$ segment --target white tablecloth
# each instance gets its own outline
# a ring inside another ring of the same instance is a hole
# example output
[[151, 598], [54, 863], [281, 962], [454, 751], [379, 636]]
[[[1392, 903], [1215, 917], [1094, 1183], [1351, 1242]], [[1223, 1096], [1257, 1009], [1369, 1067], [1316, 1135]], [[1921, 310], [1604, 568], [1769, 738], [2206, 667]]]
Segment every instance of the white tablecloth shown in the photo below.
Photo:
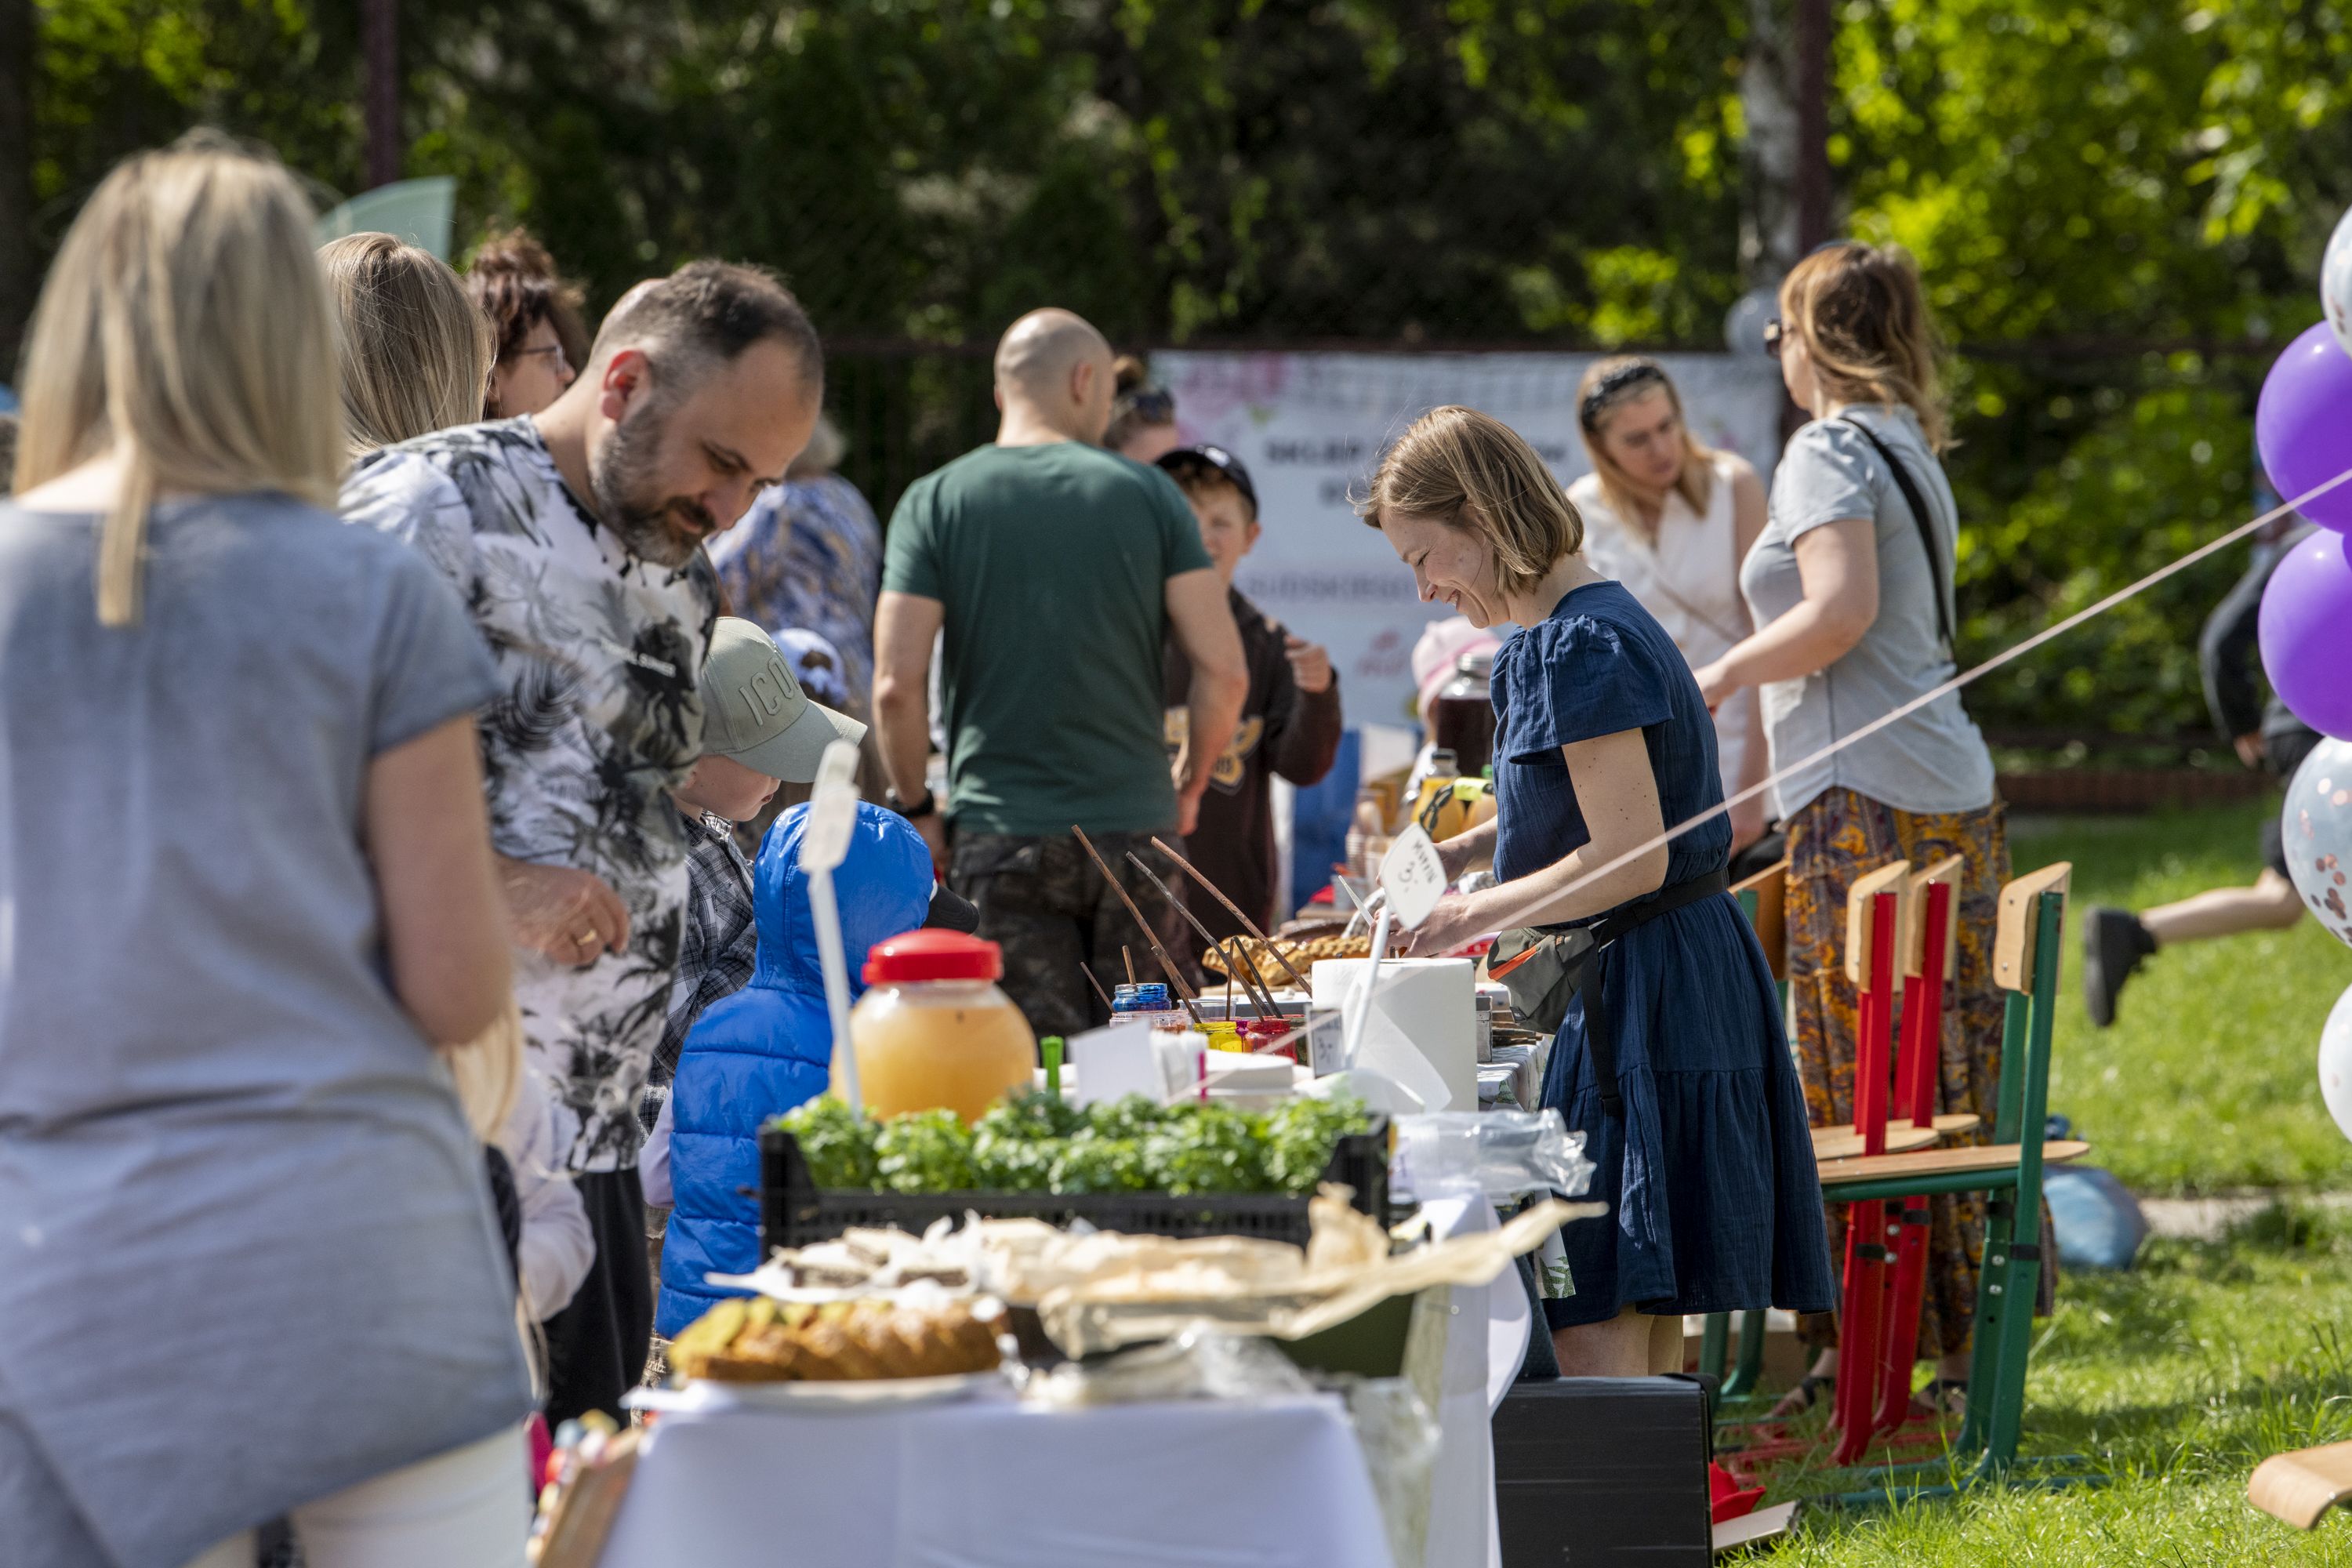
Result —
[[1362, 1457], [1341, 1406], [1332, 1398], [1137, 1405], [1065, 1413], [1027, 1410], [1003, 1396], [897, 1411], [784, 1413], [740, 1405], [715, 1389], [699, 1408], [665, 1414], [645, 1450], [601, 1561], [601, 1568], [672, 1568], [680, 1564], [774, 1565], [788, 1568], [1376, 1568], [1393, 1563]]

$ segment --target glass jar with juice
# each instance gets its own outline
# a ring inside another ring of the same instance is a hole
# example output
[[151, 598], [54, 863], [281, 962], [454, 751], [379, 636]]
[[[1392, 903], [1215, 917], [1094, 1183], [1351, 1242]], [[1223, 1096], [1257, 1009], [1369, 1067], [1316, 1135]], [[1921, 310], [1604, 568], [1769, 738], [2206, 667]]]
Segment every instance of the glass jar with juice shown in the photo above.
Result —
[[[1003, 973], [999, 945], [943, 929], [921, 929], [873, 946], [863, 973], [869, 988], [852, 1011], [849, 1029], [866, 1112], [878, 1118], [944, 1107], [970, 1124], [1007, 1095], [1031, 1087], [1035, 1058], [1035, 1039], [1024, 1016], [994, 983]], [[830, 1085], [836, 1097], [846, 1092], [837, 1055]]]

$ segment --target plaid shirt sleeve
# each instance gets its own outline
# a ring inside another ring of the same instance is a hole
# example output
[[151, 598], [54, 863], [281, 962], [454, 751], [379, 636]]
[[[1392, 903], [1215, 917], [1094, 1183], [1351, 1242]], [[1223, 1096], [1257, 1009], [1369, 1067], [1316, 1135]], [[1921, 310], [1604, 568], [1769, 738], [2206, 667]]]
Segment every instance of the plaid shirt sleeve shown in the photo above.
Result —
[[697, 842], [689, 853], [689, 894], [677, 973], [670, 994], [663, 1035], [650, 1068], [649, 1082], [666, 1086], [674, 1077], [687, 1036], [706, 1007], [746, 985], [753, 972], [758, 944], [751, 866], [734, 845], [731, 835], [696, 823]]

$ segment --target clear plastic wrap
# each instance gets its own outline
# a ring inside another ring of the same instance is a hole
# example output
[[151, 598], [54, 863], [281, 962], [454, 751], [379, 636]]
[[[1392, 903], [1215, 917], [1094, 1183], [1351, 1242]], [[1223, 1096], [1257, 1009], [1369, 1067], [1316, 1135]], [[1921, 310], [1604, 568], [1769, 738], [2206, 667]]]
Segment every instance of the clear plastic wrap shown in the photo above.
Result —
[[1340, 1377], [1323, 1381], [1341, 1393], [1381, 1507], [1384, 1527], [1396, 1563], [1418, 1563], [1424, 1559], [1433, 1477], [1441, 1442], [1440, 1423], [1412, 1383], [1404, 1379]]
[[1595, 1167], [1583, 1154], [1585, 1133], [1567, 1131], [1558, 1110], [1444, 1112], [1398, 1117], [1391, 1170], [1391, 1194], [1412, 1201], [1426, 1201], [1444, 1193], [1475, 1189], [1500, 1205], [1531, 1192], [1551, 1191], [1570, 1197], [1585, 1193]]
[[1201, 1324], [1185, 1330], [1173, 1338], [1118, 1352], [1087, 1363], [1067, 1362], [1028, 1376], [1022, 1396], [1047, 1407], [1066, 1408], [1190, 1398], [1242, 1399], [1301, 1395], [1313, 1390], [1296, 1363], [1263, 1338], [1224, 1334]]

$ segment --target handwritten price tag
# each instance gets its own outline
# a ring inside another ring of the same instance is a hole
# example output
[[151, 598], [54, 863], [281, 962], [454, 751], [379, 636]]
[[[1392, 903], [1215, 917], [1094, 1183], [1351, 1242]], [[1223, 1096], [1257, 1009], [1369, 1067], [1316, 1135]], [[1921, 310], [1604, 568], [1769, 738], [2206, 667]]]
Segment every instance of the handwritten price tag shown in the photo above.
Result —
[[1395, 924], [1406, 930], [1415, 929], [1425, 921], [1447, 889], [1447, 879], [1435, 844], [1424, 829], [1415, 823], [1396, 837], [1380, 867], [1379, 879]]

